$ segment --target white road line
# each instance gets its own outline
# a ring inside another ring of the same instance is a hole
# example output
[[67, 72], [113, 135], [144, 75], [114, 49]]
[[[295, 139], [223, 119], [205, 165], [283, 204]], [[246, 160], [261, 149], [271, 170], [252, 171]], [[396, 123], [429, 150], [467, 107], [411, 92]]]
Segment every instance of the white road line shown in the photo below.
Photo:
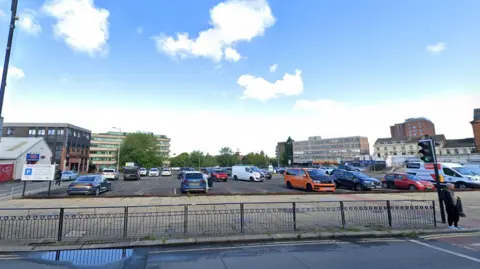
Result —
[[420, 245], [446, 253], [459, 257], [469, 260], [479, 263], [480, 263], [480, 259], [456, 252], [445, 249], [435, 246], [422, 242], [415, 240], [408, 240], [411, 242]]

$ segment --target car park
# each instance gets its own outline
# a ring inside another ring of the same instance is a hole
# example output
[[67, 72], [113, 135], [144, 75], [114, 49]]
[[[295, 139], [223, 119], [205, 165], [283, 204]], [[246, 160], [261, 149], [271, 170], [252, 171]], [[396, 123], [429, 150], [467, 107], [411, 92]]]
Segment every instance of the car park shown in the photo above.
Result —
[[172, 174], [172, 172], [170, 168], [163, 168], [161, 172], [161, 176], [171, 176]]
[[152, 177], [156, 177], [160, 175], [160, 172], [158, 168], [151, 168], [148, 173], [148, 176]]
[[123, 175], [124, 181], [129, 180], [140, 180], [141, 176], [140, 175], [140, 170], [138, 167], [134, 166], [129, 166], [131, 167], [125, 167], [124, 170], [124, 177]]
[[341, 187], [345, 187], [348, 189], [353, 189], [357, 191], [380, 189], [382, 188], [382, 184], [380, 180], [372, 178], [367, 175], [360, 172], [352, 171], [336, 171], [333, 175], [337, 188]]
[[421, 190], [419, 191], [431, 190], [435, 188], [432, 182], [425, 180], [423, 180], [417, 176], [406, 173], [388, 173], [384, 178], [384, 187], [387, 188], [403, 189], [414, 190]]
[[211, 169], [209, 172], [211, 173], [209, 174], [213, 181], [220, 181], [227, 182], [228, 178], [228, 175], [226, 171], [222, 169]]
[[64, 181], [70, 181], [75, 180], [77, 179], [79, 174], [77, 172], [69, 170], [65, 171], [63, 171], [61, 175], [61, 180]]
[[103, 169], [102, 174], [106, 179], [111, 180], [118, 180], [119, 178], [119, 173], [114, 169]]
[[68, 195], [79, 194], [84, 194], [86, 195], [93, 194], [97, 196], [104, 192], [112, 190], [111, 184], [104, 176], [100, 175], [89, 175], [85, 176], [80, 176], [73, 182], [68, 186], [67, 193]]
[[208, 188], [206, 180], [204, 178], [203, 174], [200, 172], [184, 171], [186, 172], [182, 173], [180, 187], [181, 192], [183, 193], [195, 191], [205, 192], [206, 193], [208, 192]]
[[288, 189], [294, 188], [306, 190], [307, 192], [318, 191], [325, 191], [332, 192], [336, 189], [334, 181], [332, 177], [326, 175], [322, 172], [315, 168], [287, 168], [284, 177], [284, 181]]
[[148, 174], [148, 172], [146, 168], [140, 168], [139, 170], [140, 176], [147, 176]]

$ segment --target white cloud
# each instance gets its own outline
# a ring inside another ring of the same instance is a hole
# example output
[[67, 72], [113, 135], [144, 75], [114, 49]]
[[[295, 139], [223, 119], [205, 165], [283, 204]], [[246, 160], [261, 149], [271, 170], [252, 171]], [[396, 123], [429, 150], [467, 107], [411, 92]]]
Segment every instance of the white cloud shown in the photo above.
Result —
[[137, 27], [136, 32], [137, 30], [137, 33], [141, 35], [143, 32], [143, 28], [141, 27]]
[[107, 43], [109, 36], [109, 24], [108, 19], [109, 15], [109, 11], [105, 9], [95, 7], [93, 0], [48, 0], [43, 6], [43, 10], [49, 15], [55, 18], [57, 21], [53, 28], [56, 36], [63, 39], [73, 50], [87, 53], [93, 56], [98, 53], [101, 54], [106, 54], [108, 50]]
[[257, 99], [263, 101], [273, 98], [281, 96], [292, 96], [302, 94], [304, 86], [301, 74], [302, 74], [301, 70], [296, 69], [295, 74], [290, 74], [286, 73], [283, 78], [272, 83], [268, 81], [261, 77], [255, 77], [251, 75], [241, 75], [237, 81], [237, 84], [241, 86], [244, 90], [242, 98], [244, 99], [248, 98], [253, 99]]
[[19, 17], [18, 25], [20, 30], [29, 34], [35, 36], [39, 35], [41, 32], [41, 27], [37, 20], [36, 19], [36, 12], [33, 10], [29, 9], [25, 9], [24, 11], [20, 13], [18, 17]]
[[446, 44], [444, 43], [437, 43], [433, 45], [430, 45], [426, 46], [426, 50], [431, 53], [433, 54], [437, 54], [443, 52], [446, 48]]
[[275, 73], [278, 68], [278, 65], [276, 64], [274, 64], [269, 67], [269, 71], [273, 73], [274, 71]]
[[5, 11], [2, 9], [0, 9], [0, 17], [5, 17], [6, 15]]
[[400, 99], [387, 101], [377, 101], [373, 104], [361, 105], [354, 102], [349, 103], [326, 99], [314, 100], [297, 100], [294, 106], [293, 116], [308, 125], [309, 121], [319, 127], [313, 127], [308, 133], [292, 131], [292, 135], [297, 139], [306, 139], [308, 135], [318, 135], [326, 137], [335, 137], [361, 135], [369, 137], [371, 147], [377, 138], [390, 137], [390, 131], [389, 126], [403, 122], [406, 118], [419, 117], [425, 117], [433, 121], [437, 134], [445, 134], [447, 139], [473, 137], [472, 128], [468, 121], [473, 120], [473, 109], [478, 107], [480, 100], [480, 92], [473, 94], [457, 94], [453, 93], [442, 95], [438, 95], [433, 98], [429, 96], [412, 96], [404, 100]]
[[[8, 75], [7, 75], [10, 80], [10, 78], [15, 79], [23, 79], [25, 76], [25, 74], [23, 70], [19, 68], [12, 66], [8, 68]], [[0, 76], [0, 80], [2, 76], [3, 70], [3, 68], [0, 68]]]
[[226, 59], [234, 62], [240, 60], [242, 56], [233, 47], [239, 42], [248, 42], [258, 36], [262, 36], [267, 28], [273, 26], [276, 21], [266, 0], [230, 0], [218, 4], [210, 10], [210, 20], [211, 28], [200, 32], [195, 39], [190, 38], [189, 33], [177, 33], [176, 36], [170, 36], [160, 35], [153, 38], [156, 42], [156, 46], [158, 50], [172, 56], [178, 56], [183, 59], [189, 57], [202, 57], [209, 58], [216, 62]]

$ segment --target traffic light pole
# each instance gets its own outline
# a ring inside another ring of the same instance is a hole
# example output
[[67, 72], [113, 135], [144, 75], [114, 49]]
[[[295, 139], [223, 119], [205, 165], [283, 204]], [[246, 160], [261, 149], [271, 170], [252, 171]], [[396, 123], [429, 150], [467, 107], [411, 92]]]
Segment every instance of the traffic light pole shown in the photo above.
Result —
[[439, 173], [438, 168], [436, 153], [435, 148], [435, 142], [432, 138], [431, 142], [432, 152], [433, 154], [435, 178], [437, 191], [438, 197], [439, 202], [440, 212], [442, 223], [446, 223], [446, 221], [444, 205], [441, 193], [441, 185]]

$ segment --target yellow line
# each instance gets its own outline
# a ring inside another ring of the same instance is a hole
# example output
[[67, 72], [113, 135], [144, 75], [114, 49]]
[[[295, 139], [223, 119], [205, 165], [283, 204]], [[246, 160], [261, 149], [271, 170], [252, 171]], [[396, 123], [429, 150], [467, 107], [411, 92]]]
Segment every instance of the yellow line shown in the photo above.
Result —
[[441, 234], [422, 236], [421, 238], [428, 240], [444, 238], [455, 237], [461, 237], [476, 236], [480, 236], [480, 232], [473, 232], [471, 233], [461, 233], [445, 234]]

